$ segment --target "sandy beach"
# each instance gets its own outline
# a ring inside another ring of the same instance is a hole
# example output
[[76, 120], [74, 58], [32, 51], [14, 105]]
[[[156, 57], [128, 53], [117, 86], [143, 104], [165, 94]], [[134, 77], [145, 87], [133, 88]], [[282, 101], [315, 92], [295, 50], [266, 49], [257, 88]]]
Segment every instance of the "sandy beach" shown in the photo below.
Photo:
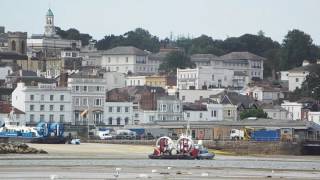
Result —
[[105, 144], [82, 143], [81, 145], [57, 144], [48, 145], [40, 144], [29, 144], [33, 147], [46, 150], [48, 154], [40, 154], [26, 155], [12, 154], [0, 155], [0, 179], [77, 179], [146, 179], [144, 178], [153, 179], [264, 179], [268, 178], [277, 179], [320, 179], [320, 157], [304, 156], [234, 156], [216, 155], [215, 160], [151, 160], [146, 157], [153, 150], [153, 146], [127, 145]]

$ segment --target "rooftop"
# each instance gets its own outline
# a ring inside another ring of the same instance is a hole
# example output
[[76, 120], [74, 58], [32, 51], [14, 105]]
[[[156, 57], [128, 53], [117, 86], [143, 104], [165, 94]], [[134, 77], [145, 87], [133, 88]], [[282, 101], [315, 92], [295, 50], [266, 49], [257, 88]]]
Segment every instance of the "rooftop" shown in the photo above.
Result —
[[3, 114], [9, 114], [12, 110], [13, 109], [14, 109], [14, 113], [19, 114], [25, 114], [24, 112], [18, 109], [13, 107], [9, 104], [4, 104], [0, 103], [0, 113]]
[[50, 8], [49, 8], [46, 14], [46, 16], [54, 16], [53, 13]]
[[192, 55], [191, 56], [191, 61], [202, 61], [204, 60], [209, 61], [213, 59], [216, 59], [217, 57], [216, 55], [210, 54], [194, 54]]
[[130, 55], [147, 56], [148, 54], [148, 53], [142, 50], [132, 46], [120, 46], [104, 51], [103, 54], [106, 55]]
[[225, 55], [219, 57], [220, 60], [265, 60], [265, 58], [254, 54], [249, 52], [232, 52], [230, 53], [229, 53]]
[[299, 67], [291, 69], [291, 70], [288, 71], [290, 72], [306, 72], [304, 71], [311, 72], [320, 72], [320, 64], [310, 64], [308, 65]]

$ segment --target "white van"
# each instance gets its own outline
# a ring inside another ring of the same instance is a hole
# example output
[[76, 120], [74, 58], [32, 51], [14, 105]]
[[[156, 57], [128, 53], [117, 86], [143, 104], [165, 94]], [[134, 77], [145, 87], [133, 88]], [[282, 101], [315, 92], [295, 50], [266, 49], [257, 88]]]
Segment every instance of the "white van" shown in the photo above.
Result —
[[98, 135], [101, 140], [112, 139], [113, 137], [111, 133], [110, 135], [110, 131], [100, 131], [98, 134]]

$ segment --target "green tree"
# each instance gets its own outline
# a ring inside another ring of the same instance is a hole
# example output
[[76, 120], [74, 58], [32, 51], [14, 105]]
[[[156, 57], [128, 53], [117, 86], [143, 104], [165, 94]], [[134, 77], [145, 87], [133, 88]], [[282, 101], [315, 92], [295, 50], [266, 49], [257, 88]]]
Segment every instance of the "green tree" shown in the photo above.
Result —
[[267, 113], [262, 110], [263, 109], [257, 108], [259, 109], [252, 109], [246, 110], [240, 113], [240, 119], [244, 119], [249, 117], [264, 118], [268, 118], [268, 117]]
[[273, 81], [274, 80], [278, 77], [276, 77], [276, 71], [277, 73], [280, 69], [279, 65], [281, 61], [282, 56], [282, 52], [280, 48], [276, 48], [274, 49], [270, 49], [265, 51], [263, 56], [267, 59], [264, 63], [264, 76], [267, 77], [272, 77]]
[[112, 48], [118, 46], [133, 46], [143, 50], [147, 50], [153, 52], [158, 52], [160, 48], [160, 42], [158, 37], [151, 35], [148, 31], [141, 28], [138, 28], [133, 31], [126, 32], [125, 34], [118, 36], [112, 35], [108, 35], [104, 37], [104, 39], [99, 40], [96, 45], [96, 47], [100, 50], [104, 50]]
[[65, 31], [58, 27], [55, 27], [57, 35], [59, 35], [61, 38], [71, 40], [81, 40], [82, 45], [84, 46], [89, 44], [89, 42], [92, 38], [93, 37], [88, 34], [85, 34], [81, 33], [76, 29], [75, 28], [71, 28]]
[[175, 51], [170, 53], [165, 57], [165, 58], [163, 63], [160, 65], [159, 70], [169, 74], [176, 74], [176, 69], [179, 68], [188, 68], [194, 67], [194, 65], [190, 60], [190, 58], [183, 52], [179, 51]]
[[304, 59], [315, 60], [318, 54], [318, 49], [313, 43], [313, 41], [311, 37], [307, 34], [302, 31], [295, 29], [293, 30], [288, 32], [288, 34], [286, 35], [282, 45], [283, 47], [283, 56], [281, 64], [281, 69], [282, 69], [286, 70], [291, 68], [301, 66]]
[[311, 97], [317, 100], [320, 100], [320, 68], [318, 65], [317, 70], [317, 71], [310, 73], [306, 78], [301, 87], [301, 88], [296, 89], [293, 93], [290, 94], [290, 99], [293, 100], [297, 100], [301, 98], [302, 97]]

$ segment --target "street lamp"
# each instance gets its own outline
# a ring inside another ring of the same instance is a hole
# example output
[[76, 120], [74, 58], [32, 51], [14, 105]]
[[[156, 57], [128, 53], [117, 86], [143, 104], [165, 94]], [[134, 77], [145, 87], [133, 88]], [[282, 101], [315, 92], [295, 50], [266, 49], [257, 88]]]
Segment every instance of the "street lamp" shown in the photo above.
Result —
[[152, 106], [152, 110], [154, 110], [155, 106], [155, 101], [156, 89], [151, 89], [151, 93], [153, 94]]

